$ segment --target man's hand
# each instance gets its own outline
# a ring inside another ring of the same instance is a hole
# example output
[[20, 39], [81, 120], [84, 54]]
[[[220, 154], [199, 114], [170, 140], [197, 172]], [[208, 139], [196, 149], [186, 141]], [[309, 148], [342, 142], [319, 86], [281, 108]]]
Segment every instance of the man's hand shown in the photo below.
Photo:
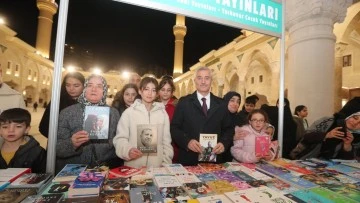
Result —
[[225, 149], [224, 145], [220, 142], [218, 143], [217, 144], [214, 148], [213, 151], [213, 153], [218, 154], [219, 154], [223, 153]]
[[141, 151], [139, 149], [135, 148], [131, 148], [129, 151], [129, 154], [130, 160], [136, 159], [142, 156], [143, 155]]
[[202, 152], [200, 143], [196, 140], [194, 139], [193, 139], [188, 143], [188, 149], [192, 151], [197, 153], [201, 153]]
[[74, 147], [76, 149], [82, 145], [83, 144], [89, 141], [89, 136], [87, 131], [81, 130], [83, 131], [79, 131], [72, 135], [71, 140]]

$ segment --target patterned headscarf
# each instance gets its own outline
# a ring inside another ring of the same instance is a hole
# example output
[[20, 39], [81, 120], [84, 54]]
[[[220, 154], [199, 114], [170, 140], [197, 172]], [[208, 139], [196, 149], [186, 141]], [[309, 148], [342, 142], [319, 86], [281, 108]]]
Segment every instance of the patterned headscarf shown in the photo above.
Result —
[[[106, 105], [106, 99], [108, 88], [106, 80], [102, 76], [98, 75], [92, 74], [85, 80], [84, 89], [82, 93], [78, 98], [78, 102], [84, 105], [85, 106], [102, 106]], [[101, 100], [97, 103], [92, 103], [85, 98], [85, 95], [88, 85], [90, 79], [95, 78], [93, 77], [97, 77], [101, 79], [103, 86], [103, 95]]]

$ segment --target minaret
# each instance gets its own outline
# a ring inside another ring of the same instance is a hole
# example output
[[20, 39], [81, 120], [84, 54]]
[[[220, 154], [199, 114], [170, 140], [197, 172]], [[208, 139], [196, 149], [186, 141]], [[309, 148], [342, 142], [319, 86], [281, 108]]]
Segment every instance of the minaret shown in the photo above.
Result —
[[176, 15], [176, 23], [174, 27], [173, 28], [173, 32], [175, 36], [175, 41], [174, 60], [174, 67], [173, 76], [174, 78], [182, 74], [183, 72], [183, 56], [184, 38], [186, 34], [187, 30], [187, 29], [185, 25], [185, 16], [180, 15]]
[[58, 6], [55, 0], [37, 0], [37, 6], [39, 10], [38, 25], [37, 35], [36, 42], [36, 48], [39, 54], [47, 58], [49, 58], [49, 57], [51, 38], [53, 20], [53, 16], [57, 11]]

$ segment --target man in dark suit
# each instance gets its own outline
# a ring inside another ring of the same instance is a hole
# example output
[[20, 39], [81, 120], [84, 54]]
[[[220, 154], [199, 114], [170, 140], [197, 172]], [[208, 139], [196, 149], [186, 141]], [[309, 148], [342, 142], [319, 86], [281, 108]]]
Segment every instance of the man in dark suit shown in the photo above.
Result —
[[199, 138], [200, 134], [217, 134], [217, 145], [213, 147], [213, 153], [217, 154], [217, 163], [224, 163], [222, 153], [229, 149], [230, 145], [233, 141], [234, 129], [232, 126], [232, 122], [226, 105], [222, 99], [213, 95], [210, 91], [212, 79], [211, 70], [206, 67], [201, 67], [196, 72], [194, 81], [196, 86], [196, 90], [194, 93], [181, 98], [180, 99], [175, 110], [171, 125], [171, 135], [173, 140], [179, 147], [179, 160], [178, 162], [184, 165], [197, 165], [198, 161], [199, 153], [201, 153], [201, 146], [199, 142]]

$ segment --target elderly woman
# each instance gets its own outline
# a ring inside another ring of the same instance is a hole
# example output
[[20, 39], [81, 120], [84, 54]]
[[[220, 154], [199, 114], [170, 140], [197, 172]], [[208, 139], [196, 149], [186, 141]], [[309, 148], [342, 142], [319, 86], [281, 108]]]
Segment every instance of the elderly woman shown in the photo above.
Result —
[[85, 87], [82, 94], [78, 98], [79, 103], [68, 107], [61, 111], [59, 118], [56, 152], [57, 157], [56, 164], [56, 170], [57, 172], [63, 168], [67, 164], [86, 164], [91, 167], [101, 164], [105, 164], [111, 168], [122, 164], [122, 160], [116, 156], [114, 147], [112, 141], [116, 134], [116, 127], [120, 117], [118, 111], [114, 108], [110, 107], [109, 124], [109, 131], [107, 139], [101, 139], [97, 140], [93, 139], [89, 139], [89, 135], [87, 131], [84, 130], [83, 126], [86, 106], [106, 106], [107, 84], [104, 78], [98, 75], [90, 75], [85, 82]]
[[312, 157], [319, 157], [327, 159], [335, 158], [340, 159], [350, 159], [359, 158], [360, 132], [360, 97], [356, 97], [345, 104], [345, 105], [339, 112], [334, 114], [332, 117], [325, 117], [316, 121], [309, 127], [301, 141], [291, 153], [292, 158], [302, 159]]

